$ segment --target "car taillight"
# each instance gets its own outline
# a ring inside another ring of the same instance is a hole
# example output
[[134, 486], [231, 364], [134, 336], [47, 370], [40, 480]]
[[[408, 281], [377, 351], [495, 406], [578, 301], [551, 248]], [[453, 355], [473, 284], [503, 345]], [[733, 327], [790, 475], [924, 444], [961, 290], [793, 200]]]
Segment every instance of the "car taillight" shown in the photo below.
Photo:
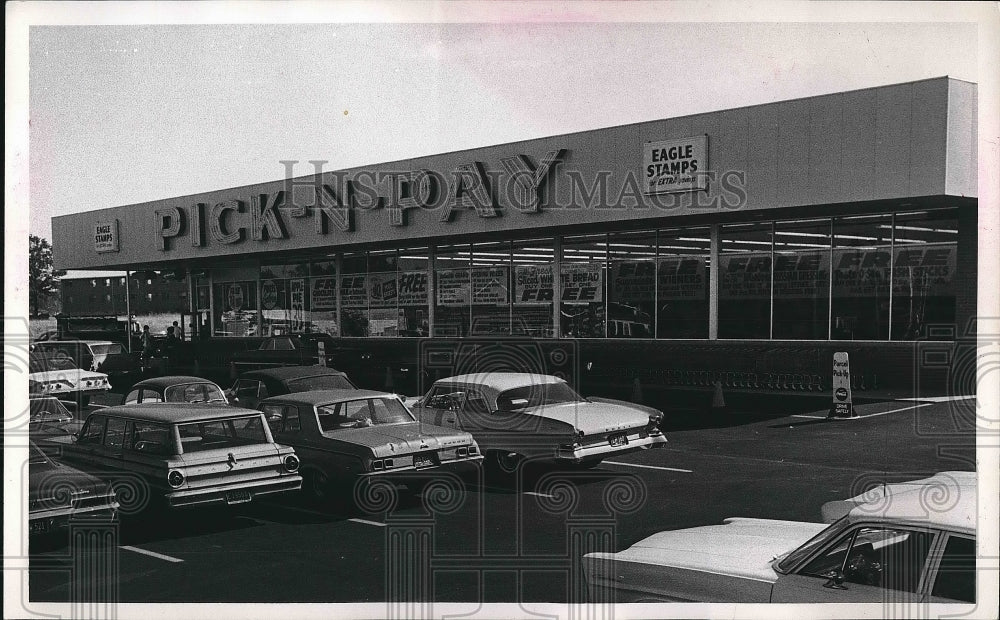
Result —
[[372, 469], [376, 471], [379, 471], [384, 469], [384, 462], [381, 460], [376, 460], [372, 461]]
[[468, 455], [468, 448], [462, 447], [461, 447], [457, 449], [457, 456], [461, 458], [469, 456]]
[[472, 445], [468, 447], [468, 453], [471, 457], [471, 455], [475, 455], [478, 453], [478, 449], [476, 445]]
[[384, 462], [385, 468], [388, 469], [393, 467], [393, 460], [391, 459], [385, 459]]
[[294, 472], [298, 470], [300, 463], [298, 457], [293, 454], [290, 454], [285, 457], [283, 461], [284, 467], [288, 472]]
[[172, 470], [168, 472], [167, 480], [169, 485], [173, 488], [177, 488], [184, 484], [185, 478], [184, 474], [179, 470]]

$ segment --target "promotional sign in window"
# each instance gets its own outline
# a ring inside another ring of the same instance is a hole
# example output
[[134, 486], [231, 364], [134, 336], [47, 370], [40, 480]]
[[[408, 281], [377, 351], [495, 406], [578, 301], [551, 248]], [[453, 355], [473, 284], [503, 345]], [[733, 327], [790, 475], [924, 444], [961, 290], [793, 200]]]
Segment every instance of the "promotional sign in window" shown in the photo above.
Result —
[[957, 263], [955, 244], [925, 244], [927, 245], [898, 247], [891, 253], [889, 248], [876, 248], [860, 250], [848, 249], [834, 249], [833, 294], [839, 298], [887, 296], [887, 284], [892, 266], [893, 294], [907, 296], [955, 296], [954, 279]]
[[242, 284], [236, 283], [227, 285], [226, 290], [226, 296], [227, 310], [239, 311], [245, 306], [245, 294]]
[[707, 177], [704, 173], [708, 171], [708, 135], [702, 135], [682, 139], [651, 142], [645, 142], [643, 149], [643, 166], [642, 177], [644, 181], [645, 193], [652, 194], [698, 190], [707, 188]]
[[[565, 263], [561, 265], [562, 302], [568, 303], [581, 302], [603, 302], [603, 263]], [[551, 303], [554, 297], [552, 285], [553, 277], [553, 265], [529, 265], [515, 267], [515, 293], [518, 304], [534, 304]]]
[[401, 306], [426, 306], [428, 302], [428, 276], [427, 272], [419, 271], [401, 272], [398, 275], [398, 282], [397, 286], [398, 296], [398, 304]]
[[354, 274], [341, 276], [341, 303], [343, 308], [366, 308], [368, 304], [368, 293], [365, 274]]
[[398, 296], [397, 281], [395, 272], [368, 273], [368, 290], [370, 306], [373, 308], [395, 307]]
[[324, 278], [313, 278], [311, 292], [312, 307], [313, 311], [336, 310], [336, 280], [332, 277], [326, 277]]
[[470, 300], [470, 281], [469, 270], [464, 269], [444, 270], [437, 272], [437, 304], [444, 306], [455, 306], [468, 305]]
[[806, 299], [825, 298], [829, 292], [829, 250], [813, 252], [797, 252], [786, 254], [779, 253], [775, 255], [774, 272], [774, 293], [775, 297], [786, 299]]
[[766, 299], [770, 297], [771, 269], [771, 258], [770, 253], [746, 253], [742, 254], [720, 256], [720, 270], [721, 275], [719, 291], [720, 299]]
[[508, 301], [508, 267], [473, 267], [472, 272], [472, 303], [480, 304], [506, 305]]
[[656, 267], [654, 261], [623, 261], [611, 263], [611, 285], [612, 299], [632, 303], [653, 302], [655, 294], [655, 277]]
[[707, 277], [704, 257], [672, 257], [659, 260], [658, 275], [658, 295], [661, 300], [704, 300], [706, 296], [706, 287]]
[[274, 280], [263, 280], [261, 284], [261, 304], [263, 310], [272, 310], [279, 307], [279, 288], [278, 283]]
[[300, 331], [304, 328], [305, 314], [305, 281], [302, 279], [293, 279], [289, 281], [290, 313], [290, 321], [292, 331]]

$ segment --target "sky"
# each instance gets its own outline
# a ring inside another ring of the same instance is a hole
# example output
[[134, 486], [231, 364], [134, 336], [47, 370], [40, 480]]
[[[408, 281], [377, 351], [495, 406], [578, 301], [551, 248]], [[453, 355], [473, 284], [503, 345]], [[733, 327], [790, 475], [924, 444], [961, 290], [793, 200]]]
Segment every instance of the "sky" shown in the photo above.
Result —
[[[28, 230], [50, 239], [52, 216], [184, 195], [283, 178], [283, 160], [299, 160], [296, 176], [313, 171], [309, 159], [327, 160], [329, 170], [590, 129], [947, 75], [974, 82], [978, 79], [977, 25], [939, 21], [888, 23], [874, 10], [869, 21], [836, 23], [843, 17], [824, 3], [803, 15], [819, 23], [758, 22], [734, 23], [711, 21], [684, 23], [671, 20], [697, 18], [697, 7], [681, 3], [613, 6], [587, 4], [471, 5], [472, 13], [453, 13], [455, 5], [425, 4], [423, 13], [395, 5], [366, 4], [369, 20], [463, 19], [467, 23], [407, 23], [35, 25], [28, 34], [29, 186]], [[799, 19], [788, 4], [776, 12], [771, 5], [728, 3], [729, 7], [765, 6], [775, 19]], [[913, 20], [933, 19], [934, 4], [912, 12]], [[738, 10], [720, 14], [731, 20]]]

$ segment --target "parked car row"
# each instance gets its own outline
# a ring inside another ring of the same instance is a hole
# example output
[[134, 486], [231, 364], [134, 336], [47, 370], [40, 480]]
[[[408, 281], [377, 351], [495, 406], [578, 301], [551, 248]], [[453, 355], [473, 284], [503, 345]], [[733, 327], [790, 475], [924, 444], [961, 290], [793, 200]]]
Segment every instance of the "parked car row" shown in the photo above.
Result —
[[[559, 377], [505, 372], [460, 375], [436, 381], [422, 397], [404, 398], [392, 393], [358, 389], [343, 372], [323, 366], [292, 366], [245, 372], [228, 391], [202, 377], [172, 376], [137, 382], [120, 405], [93, 411], [77, 432], [57, 432], [66, 416], [56, 399], [33, 399], [32, 414], [40, 446], [59, 451], [63, 466], [37, 451], [31, 475], [48, 476], [60, 467], [80, 490], [57, 501], [33, 489], [31, 532], [48, 532], [76, 511], [111, 516], [127, 507], [114, 490], [140, 480], [149, 500], [170, 508], [251, 503], [257, 497], [301, 489], [311, 500], [352, 502], [373, 483], [408, 484], [486, 466], [488, 475], [509, 483], [529, 462], [551, 467], [592, 467], [609, 457], [663, 446], [667, 441], [658, 427], [663, 412], [621, 401], [582, 397]], [[945, 472], [933, 477], [895, 485], [823, 506], [824, 524], [734, 517], [716, 525], [656, 533], [616, 553], [589, 553], [582, 560], [592, 602], [700, 601], [705, 602], [971, 602], [975, 601], [976, 476], [969, 472]], [[955, 502], [946, 509], [928, 510], [924, 500], [930, 488], [953, 490]]]

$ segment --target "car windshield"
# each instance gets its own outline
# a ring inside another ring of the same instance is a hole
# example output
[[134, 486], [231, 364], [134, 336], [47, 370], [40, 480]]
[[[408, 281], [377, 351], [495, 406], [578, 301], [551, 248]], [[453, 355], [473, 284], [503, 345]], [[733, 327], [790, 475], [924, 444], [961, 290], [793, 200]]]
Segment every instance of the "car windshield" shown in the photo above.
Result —
[[292, 392], [300, 392], [331, 389], [357, 389], [346, 377], [339, 375], [315, 375], [317, 376], [304, 377], [293, 379], [286, 382], [288, 389]]
[[502, 411], [514, 411], [522, 409], [568, 402], [579, 402], [585, 400], [566, 383], [558, 382], [559, 383], [535, 384], [515, 388], [501, 392], [497, 398], [497, 410]]
[[61, 355], [31, 355], [29, 359], [29, 368], [30, 372], [40, 372], [78, 369], [78, 367], [73, 358]]
[[31, 440], [29, 448], [29, 464], [36, 464], [49, 463], [48, 459], [41, 449]]
[[123, 354], [124, 350], [121, 344], [113, 343], [108, 344], [97, 344], [91, 345], [91, 349], [95, 355]]
[[264, 443], [268, 442], [261, 415], [257, 415], [229, 418], [192, 423], [179, 424], [178, 428], [184, 453], [190, 452]]
[[320, 426], [324, 432], [350, 428], [360, 428], [381, 425], [405, 423], [414, 421], [413, 417], [402, 403], [397, 398], [386, 398], [364, 399], [335, 403], [317, 407], [317, 414]]
[[68, 420], [72, 419], [72, 415], [64, 405], [56, 398], [38, 398], [29, 400], [30, 421], [63, 420]]
[[828, 527], [809, 540], [780, 560], [774, 567], [780, 572], [786, 573], [793, 569], [799, 562], [809, 556], [817, 549], [839, 534], [839, 533], [849, 525], [846, 514]]
[[164, 401], [169, 402], [190, 403], [227, 402], [222, 390], [215, 383], [208, 382], [174, 385], [165, 389], [164, 396]]

